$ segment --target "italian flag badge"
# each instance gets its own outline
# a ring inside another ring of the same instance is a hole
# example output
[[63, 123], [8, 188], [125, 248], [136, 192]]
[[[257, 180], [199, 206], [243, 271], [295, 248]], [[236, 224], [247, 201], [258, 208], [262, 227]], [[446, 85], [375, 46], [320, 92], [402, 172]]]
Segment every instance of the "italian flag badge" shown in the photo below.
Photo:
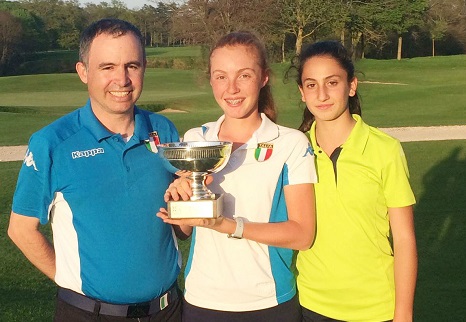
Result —
[[159, 137], [157, 131], [154, 131], [149, 133], [149, 140], [145, 140], [145, 144], [147, 149], [152, 152], [155, 153], [157, 153], [158, 152], [157, 145], [161, 144], [160, 143]]
[[272, 154], [273, 150], [273, 144], [259, 143], [256, 149], [255, 150], [255, 159], [260, 162], [262, 162], [268, 160]]

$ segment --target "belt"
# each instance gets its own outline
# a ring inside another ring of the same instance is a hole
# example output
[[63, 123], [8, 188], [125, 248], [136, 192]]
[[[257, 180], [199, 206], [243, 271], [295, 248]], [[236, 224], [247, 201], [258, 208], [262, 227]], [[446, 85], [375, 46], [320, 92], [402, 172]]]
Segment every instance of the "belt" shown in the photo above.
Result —
[[65, 288], [58, 288], [58, 298], [63, 301], [75, 307], [89, 312], [93, 312], [97, 314], [124, 317], [136, 318], [145, 317], [156, 313], [162, 310], [178, 298], [177, 284], [175, 283], [167, 292], [158, 297], [146, 302], [131, 304], [113, 304], [99, 301], [85, 296]]

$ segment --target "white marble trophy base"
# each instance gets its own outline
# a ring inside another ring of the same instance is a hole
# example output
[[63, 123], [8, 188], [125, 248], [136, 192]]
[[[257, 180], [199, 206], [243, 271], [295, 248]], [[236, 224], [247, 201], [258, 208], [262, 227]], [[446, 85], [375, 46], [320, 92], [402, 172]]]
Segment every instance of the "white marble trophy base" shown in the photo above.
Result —
[[175, 219], [198, 218], [217, 218], [222, 215], [223, 207], [223, 194], [215, 194], [213, 199], [206, 199], [190, 201], [168, 201], [168, 210], [169, 218]]

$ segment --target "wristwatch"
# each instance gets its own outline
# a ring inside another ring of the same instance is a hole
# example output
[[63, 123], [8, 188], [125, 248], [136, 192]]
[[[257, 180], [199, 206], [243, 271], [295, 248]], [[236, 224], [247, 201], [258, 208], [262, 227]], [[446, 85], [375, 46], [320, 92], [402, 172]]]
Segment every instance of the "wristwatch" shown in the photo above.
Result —
[[239, 217], [237, 217], [233, 219], [237, 222], [235, 232], [232, 234], [228, 234], [227, 236], [228, 238], [241, 239], [243, 238], [244, 222], [243, 218]]

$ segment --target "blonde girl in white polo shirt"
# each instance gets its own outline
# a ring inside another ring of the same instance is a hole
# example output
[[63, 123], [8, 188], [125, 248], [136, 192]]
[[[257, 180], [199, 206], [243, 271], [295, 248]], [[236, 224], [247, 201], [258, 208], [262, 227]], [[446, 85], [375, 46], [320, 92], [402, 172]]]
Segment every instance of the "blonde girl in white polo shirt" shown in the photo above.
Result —
[[[186, 266], [185, 301], [183, 311], [183, 320], [189, 322], [201, 321], [282, 322], [301, 321], [301, 310], [297, 299], [295, 280], [292, 267], [294, 250], [306, 250], [312, 245], [315, 234], [315, 212], [313, 184], [316, 180], [313, 152], [305, 135], [299, 131], [274, 124], [276, 113], [269, 85], [270, 74], [264, 46], [252, 32], [233, 32], [221, 38], [211, 50], [209, 62], [209, 75], [213, 94], [223, 114], [218, 120], [190, 130], [184, 136], [184, 141], [233, 141], [233, 151], [227, 166], [213, 177], [213, 182], [208, 187], [215, 193], [223, 193], [225, 198], [223, 217], [216, 219], [169, 219], [164, 208], [158, 215], [167, 223], [177, 226], [184, 236], [193, 235], [188, 262]], [[186, 181], [176, 180], [167, 191], [166, 197], [187, 199], [190, 189]], [[268, 153], [260, 155], [261, 149], [267, 149]]]

